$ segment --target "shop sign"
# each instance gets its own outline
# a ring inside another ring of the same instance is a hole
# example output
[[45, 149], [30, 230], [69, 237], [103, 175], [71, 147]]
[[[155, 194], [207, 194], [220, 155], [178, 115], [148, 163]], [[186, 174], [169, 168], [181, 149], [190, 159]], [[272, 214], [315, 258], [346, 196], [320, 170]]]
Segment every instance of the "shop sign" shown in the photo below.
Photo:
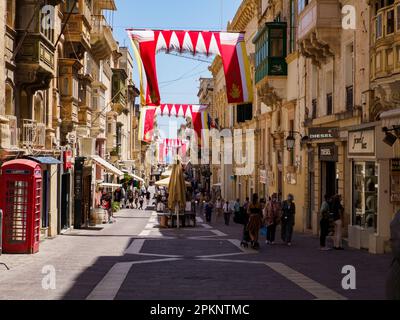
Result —
[[375, 130], [371, 130], [365, 130], [361, 131], [349, 132], [348, 145], [348, 155], [375, 155]]
[[391, 162], [391, 202], [400, 202], [400, 159], [392, 159]]
[[72, 168], [72, 150], [66, 150], [63, 155], [64, 169], [64, 171], [68, 171], [67, 170]]
[[296, 185], [297, 183], [297, 174], [295, 173], [287, 173], [286, 176], [286, 180], [287, 184], [292, 185]]
[[392, 159], [391, 162], [391, 171], [394, 172], [398, 172], [400, 175], [400, 159]]
[[337, 162], [338, 160], [338, 149], [336, 145], [332, 144], [328, 145], [321, 145], [319, 148], [319, 157], [320, 161], [332, 161]]
[[311, 127], [313, 128], [309, 128], [309, 133], [308, 135], [310, 140], [315, 140], [330, 139], [339, 138], [339, 128], [335, 128], [317, 127]]
[[260, 183], [263, 184], [267, 184], [267, 174], [266, 170], [260, 170]]

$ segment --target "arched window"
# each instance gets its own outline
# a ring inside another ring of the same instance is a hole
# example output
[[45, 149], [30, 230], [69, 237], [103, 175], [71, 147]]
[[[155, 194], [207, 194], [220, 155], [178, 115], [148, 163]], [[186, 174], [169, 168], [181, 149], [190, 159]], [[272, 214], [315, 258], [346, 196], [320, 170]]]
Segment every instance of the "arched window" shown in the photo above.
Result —
[[34, 97], [34, 120], [38, 123], [44, 123], [44, 114], [43, 116], [44, 110], [44, 101], [43, 97], [41, 93], [36, 93]]
[[6, 82], [5, 87], [5, 114], [8, 115], [15, 115], [15, 104], [14, 89], [10, 82]]

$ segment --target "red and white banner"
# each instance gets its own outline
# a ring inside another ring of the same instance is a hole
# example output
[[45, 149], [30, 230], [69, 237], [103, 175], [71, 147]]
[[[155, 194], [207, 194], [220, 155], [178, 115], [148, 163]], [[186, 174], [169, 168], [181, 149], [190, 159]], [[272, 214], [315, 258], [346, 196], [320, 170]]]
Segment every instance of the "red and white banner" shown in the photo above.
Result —
[[156, 108], [154, 107], [142, 107], [140, 114], [139, 125], [139, 140], [149, 143], [153, 140], [154, 127], [154, 123], [156, 119], [155, 114], [156, 116]]
[[[161, 100], [158, 83], [155, 55], [161, 51], [174, 51], [179, 53], [188, 52], [194, 55], [199, 54], [208, 55], [213, 54], [221, 56], [225, 73], [228, 103], [237, 103], [252, 102], [253, 98], [250, 71], [250, 66], [246, 50], [244, 38], [244, 33], [219, 32], [209, 31], [158, 30], [142, 30], [126, 29], [132, 41], [136, 59], [138, 63], [141, 80], [140, 86], [141, 90], [141, 101], [143, 105], [159, 105]], [[146, 76], [147, 84], [144, 78], [144, 73]], [[144, 91], [146, 87], [146, 94]]]
[[183, 117], [187, 117], [192, 118], [192, 113], [195, 112], [199, 112], [206, 111], [208, 107], [208, 106], [203, 105], [175, 104], [160, 104], [160, 105], [156, 110], [156, 115], [167, 116]]

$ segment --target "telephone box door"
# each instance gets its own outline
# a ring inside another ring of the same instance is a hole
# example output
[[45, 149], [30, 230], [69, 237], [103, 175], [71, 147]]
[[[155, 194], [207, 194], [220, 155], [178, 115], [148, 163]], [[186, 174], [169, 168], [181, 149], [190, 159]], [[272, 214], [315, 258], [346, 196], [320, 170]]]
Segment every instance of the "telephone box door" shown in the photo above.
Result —
[[42, 183], [41, 170], [40, 165], [32, 161], [23, 159], [19, 159], [4, 163], [1, 171], [0, 182], [1, 190], [4, 190], [4, 195], [0, 200], [0, 207], [3, 211], [4, 216], [3, 225], [3, 251], [6, 253], [35, 253], [39, 250], [40, 230], [41, 194]]

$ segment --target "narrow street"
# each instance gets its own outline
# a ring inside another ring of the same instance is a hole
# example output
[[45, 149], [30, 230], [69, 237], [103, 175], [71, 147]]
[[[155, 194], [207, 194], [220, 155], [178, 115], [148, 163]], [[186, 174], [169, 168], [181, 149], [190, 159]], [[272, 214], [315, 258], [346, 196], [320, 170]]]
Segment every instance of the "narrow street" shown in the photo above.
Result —
[[[205, 224], [201, 215], [197, 217], [197, 228], [162, 229], [156, 228], [157, 220], [156, 213], [150, 211], [122, 210], [116, 216], [117, 223], [100, 226], [99, 230], [75, 230], [41, 243], [39, 253], [32, 255], [0, 255], [0, 262], [7, 264], [10, 271], [0, 264], [0, 299], [153, 299], [187, 300], [192, 299], [225, 300], [320, 299], [368, 299], [379, 300], [385, 298], [385, 279], [391, 260], [389, 255], [371, 255], [364, 251], [352, 250], [320, 252], [318, 239], [308, 235], [295, 234], [292, 248], [278, 243], [274, 246], [267, 246], [262, 238], [260, 252], [240, 248], [241, 226], [233, 223], [228, 227], [223, 224], [223, 217], [217, 223], [214, 216], [212, 225]], [[353, 265], [356, 270], [356, 290], [343, 291], [341, 283], [344, 276], [341, 272], [344, 265]], [[47, 290], [41, 286], [46, 272], [45, 266], [54, 266], [56, 273], [56, 288]]]

